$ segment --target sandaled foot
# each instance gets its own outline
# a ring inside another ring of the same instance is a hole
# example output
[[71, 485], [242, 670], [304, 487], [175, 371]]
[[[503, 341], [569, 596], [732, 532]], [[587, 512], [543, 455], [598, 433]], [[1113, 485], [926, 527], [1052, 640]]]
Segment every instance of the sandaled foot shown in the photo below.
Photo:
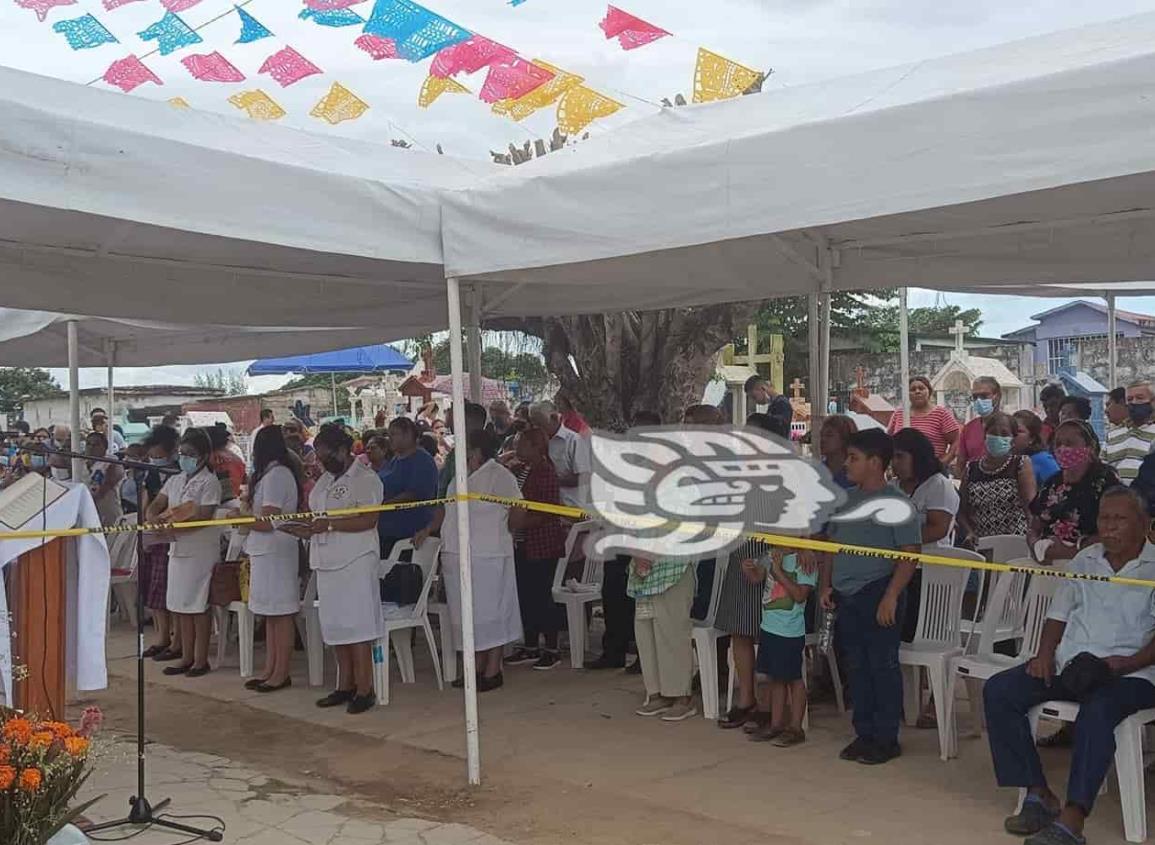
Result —
[[786, 730], [780, 727], [776, 727], [768, 723], [749, 735], [749, 739], [753, 742], [770, 742], [775, 740], [781, 736]]
[[718, 726], [723, 729], [736, 729], [745, 725], [753, 711], [753, 707], [733, 707], [718, 720]]
[[806, 737], [805, 732], [800, 729], [786, 728], [773, 742], [774, 746], [785, 748], [795, 746], [805, 742]]
[[1058, 817], [1058, 809], [1049, 807], [1040, 796], [1028, 794], [1019, 813], [1009, 817], [1004, 822], [1004, 827], [1007, 832], [1016, 836], [1030, 836], [1047, 828]]

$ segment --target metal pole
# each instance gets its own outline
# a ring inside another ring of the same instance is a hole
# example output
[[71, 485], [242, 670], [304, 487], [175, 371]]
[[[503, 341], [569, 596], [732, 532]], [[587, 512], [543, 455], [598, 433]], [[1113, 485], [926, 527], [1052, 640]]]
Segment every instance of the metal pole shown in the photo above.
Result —
[[[462, 641], [465, 702], [466, 739], [468, 782], [475, 786], [480, 784], [479, 733], [474, 642], [469, 511], [467, 499], [460, 499], [456, 507], [460, 576]], [[462, 329], [460, 287], [457, 278], [447, 278], [447, 295], [453, 407], [464, 409], [465, 395], [462, 353]], [[456, 437], [454, 452], [455, 489], [458, 497], [468, 496], [467, 437], [463, 416]], [[443, 526], [443, 530], [453, 530], [453, 526]]]
[[330, 373], [331, 379], [331, 395], [333, 407], [333, 415], [335, 419], [338, 415], [339, 417], [337, 392], [335, 378], [335, 373]]
[[811, 456], [818, 457], [818, 430], [824, 409], [819, 399], [820, 363], [821, 352], [819, 322], [819, 295], [815, 293], [808, 296], [808, 334], [809, 384], [808, 395], [811, 411], [810, 431], [811, 437]]
[[[836, 255], [828, 246], [820, 251], [819, 262], [822, 273], [819, 322], [820, 328], [820, 354], [818, 420], [825, 416], [830, 393], [830, 368], [831, 298], [831, 292], [833, 285], [833, 272]], [[811, 414], [814, 419], [814, 408], [812, 404]]]
[[470, 284], [467, 288], [468, 321], [466, 325], [466, 337], [467, 367], [469, 375], [469, 394], [472, 401], [480, 404], [482, 400], [481, 343], [480, 316], [480, 299], [478, 287]]
[[1118, 386], [1117, 367], [1117, 344], [1116, 301], [1115, 293], [1106, 294], [1107, 313], [1108, 357], [1108, 388], [1113, 389]]
[[903, 427], [911, 427], [911, 409], [909, 389], [910, 377], [909, 346], [908, 301], [908, 289], [904, 287], [899, 290], [900, 308], [899, 312], [900, 358], [900, 388], [902, 400], [902, 413]]
[[[76, 320], [68, 320], [67, 326], [68, 361], [69, 377], [69, 420], [71, 428], [71, 451], [78, 454], [82, 452], [82, 443], [80, 425], [79, 366], [79, 353], [78, 328]], [[82, 477], [82, 461], [74, 457], [71, 462], [72, 479], [75, 483], [80, 481]]]
[[107, 367], [107, 402], [108, 424], [111, 438], [111, 431], [114, 421], [114, 379], [115, 357], [115, 341], [108, 339], [106, 343]]

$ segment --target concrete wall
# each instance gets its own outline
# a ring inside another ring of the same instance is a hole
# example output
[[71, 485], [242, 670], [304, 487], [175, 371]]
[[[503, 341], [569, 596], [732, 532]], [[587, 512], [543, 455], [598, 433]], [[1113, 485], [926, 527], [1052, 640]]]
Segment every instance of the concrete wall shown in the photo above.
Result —
[[1109, 384], [1108, 367], [1108, 346], [1106, 338], [1079, 341], [1077, 345], [1077, 368], [1089, 373], [1098, 381], [1109, 388], [1124, 386], [1133, 381], [1142, 379], [1155, 381], [1155, 337], [1148, 336], [1135, 338], [1124, 338], [1119, 340], [1117, 355], [1117, 384], [1113, 385]]

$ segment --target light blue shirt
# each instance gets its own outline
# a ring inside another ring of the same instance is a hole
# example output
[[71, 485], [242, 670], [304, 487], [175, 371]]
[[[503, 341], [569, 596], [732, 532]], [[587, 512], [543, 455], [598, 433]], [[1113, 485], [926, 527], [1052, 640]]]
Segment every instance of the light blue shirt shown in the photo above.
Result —
[[[796, 602], [787, 592], [784, 586], [775, 579], [770, 569], [770, 557], [766, 556], [760, 562], [767, 570], [762, 599], [762, 615], [761, 626], [762, 630], [772, 635], [787, 638], [804, 637], [806, 633], [805, 616], [806, 601]], [[788, 579], [801, 586], [815, 587], [817, 583], [817, 571], [807, 573], [798, 568], [797, 554], [788, 554], [783, 557], [783, 570]]]

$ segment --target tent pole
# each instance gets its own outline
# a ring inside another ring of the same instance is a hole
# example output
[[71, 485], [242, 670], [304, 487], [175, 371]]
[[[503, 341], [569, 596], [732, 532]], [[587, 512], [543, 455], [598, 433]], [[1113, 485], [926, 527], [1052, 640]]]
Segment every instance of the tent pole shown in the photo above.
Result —
[[900, 360], [900, 391], [902, 399], [902, 413], [903, 427], [911, 427], [911, 409], [909, 389], [910, 377], [909, 346], [908, 289], [904, 287], [899, 290], [900, 306], [899, 310]]
[[818, 458], [818, 429], [821, 419], [820, 384], [820, 363], [819, 300], [819, 295], [815, 293], [808, 296], [808, 334], [809, 386], [808, 395], [811, 412], [810, 428], [812, 457]]
[[480, 320], [480, 300], [479, 291], [476, 285], [469, 285], [466, 290], [467, 294], [466, 298], [468, 319], [466, 330], [467, 367], [469, 374], [469, 393], [471, 401], [478, 403], [482, 403], [481, 341]]
[[114, 420], [114, 379], [115, 357], [115, 341], [108, 339], [107, 344], [107, 408], [110, 430]]
[[[69, 421], [71, 428], [71, 451], [78, 453], [83, 452], [80, 425], [79, 362], [78, 324], [76, 320], [67, 320], [67, 333], [69, 382]], [[72, 481], [79, 482], [82, 476], [82, 460], [74, 458], [71, 463]]]
[[[473, 619], [473, 607], [470, 544], [470, 515], [467, 501], [459, 501], [456, 507], [460, 576], [462, 644], [465, 703], [466, 738], [468, 783], [475, 786], [480, 784], [479, 737]], [[463, 374], [461, 301], [459, 281], [452, 277], [447, 279], [447, 295], [453, 407], [465, 408], [465, 390]], [[468, 496], [467, 437], [464, 423], [456, 437], [454, 453], [455, 490], [458, 497]], [[444, 526], [443, 530], [453, 530], [453, 526]]]
[[[831, 351], [830, 347], [833, 273], [837, 256], [830, 247], [824, 245], [820, 251], [819, 260], [820, 269], [822, 274], [819, 321], [820, 328], [819, 343], [820, 370], [818, 374], [819, 384], [817, 414], [819, 421], [826, 414], [830, 393], [830, 367]], [[812, 404], [811, 415], [814, 420], [815, 409]]]
[[1107, 314], [1108, 356], [1108, 389], [1113, 389], [1118, 385], [1117, 368], [1117, 329], [1116, 298], [1114, 293], [1106, 294]]
[[331, 379], [331, 395], [333, 407], [333, 414], [334, 418], [339, 417], [337, 391], [335, 379], [335, 373], [330, 373]]

